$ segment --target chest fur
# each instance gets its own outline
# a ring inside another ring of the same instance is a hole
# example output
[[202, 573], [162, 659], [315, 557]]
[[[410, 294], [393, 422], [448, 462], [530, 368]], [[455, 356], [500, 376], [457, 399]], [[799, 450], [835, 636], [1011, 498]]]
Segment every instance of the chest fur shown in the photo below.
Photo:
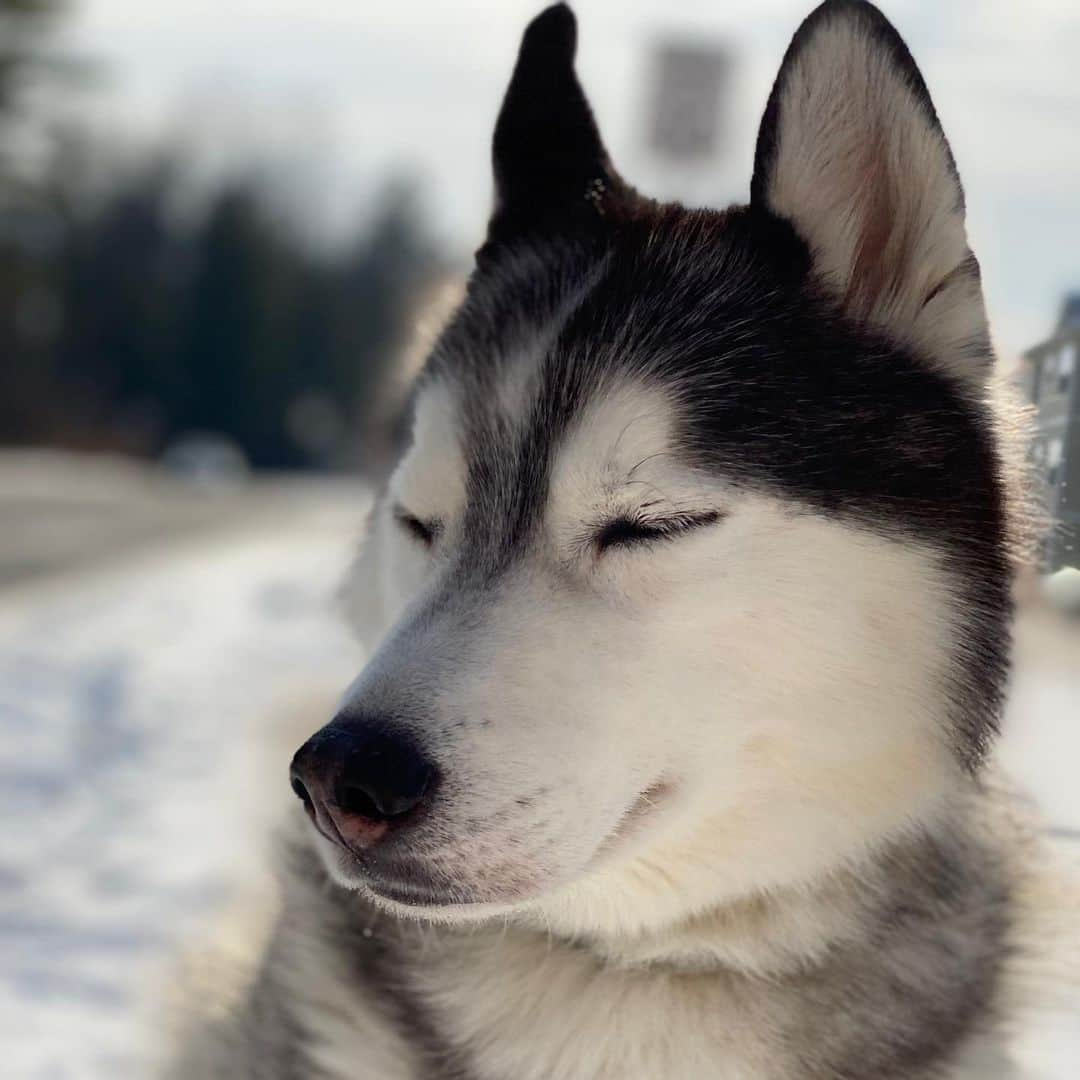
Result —
[[606, 968], [585, 951], [532, 939], [486, 937], [445, 953], [436, 964], [413, 970], [411, 983], [431, 1013], [439, 1030], [469, 1062], [477, 1080], [550, 1080], [555, 1077], [578, 1078], [696, 1077], [721, 1075], [733, 1079], [789, 1075], [776, 1035], [782, 1026], [762, 995], [746, 993], [731, 976]]
[[[947, 1068], [964, 1052], [979, 1024], [982, 1005], [973, 995], [949, 1012], [940, 986], [903, 987], [894, 970], [870, 977], [856, 969], [863, 957], [840, 957], [814, 970], [777, 977], [750, 977], [726, 971], [684, 972], [661, 968], [610, 967], [584, 949], [512, 933], [469, 936], [415, 956], [404, 968], [407, 984], [433, 1029], [446, 1041], [468, 1080], [644, 1080], [648, 1078], [748, 1080], [890, 1077], [918, 1080], [958, 1075]], [[960, 1001], [952, 985], [949, 999]]]

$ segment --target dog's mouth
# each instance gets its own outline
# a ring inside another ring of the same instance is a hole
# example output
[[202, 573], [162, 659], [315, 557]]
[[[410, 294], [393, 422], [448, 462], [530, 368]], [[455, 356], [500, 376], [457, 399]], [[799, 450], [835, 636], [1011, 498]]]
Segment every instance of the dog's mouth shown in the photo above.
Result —
[[612, 830], [601, 843], [589, 864], [590, 869], [607, 864], [633, 846], [643, 838], [648, 827], [670, 802], [678, 787], [671, 779], [661, 778], [642, 791], [630, 805]]
[[[324, 853], [339, 883], [369, 895], [376, 901], [391, 908], [407, 908], [413, 911], [485, 907], [508, 908], [539, 899], [550, 888], [541, 884], [532, 873], [519, 866], [507, 866], [498, 871], [486, 869], [479, 884], [468, 875], [446, 867], [442, 860], [402, 850], [395, 844], [393, 852], [378, 848], [358, 851], [339, 838], [320, 831]], [[665, 779], [656, 781], [637, 795], [585, 864], [584, 872], [598, 869], [631, 852], [647, 834], [650, 824], [670, 801], [677, 788], [672, 781]]]
[[407, 863], [392, 863], [388, 865], [358, 867], [358, 883], [378, 900], [411, 908], [438, 908], [481, 902], [479, 897], [474, 896], [460, 882], [456, 882], [434, 873], [422, 863], [411, 861]]

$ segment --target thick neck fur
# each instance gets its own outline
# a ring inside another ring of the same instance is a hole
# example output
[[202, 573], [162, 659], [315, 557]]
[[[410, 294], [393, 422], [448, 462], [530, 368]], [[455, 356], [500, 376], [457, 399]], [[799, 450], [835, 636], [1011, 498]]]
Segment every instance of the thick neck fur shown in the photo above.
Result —
[[[722, 1075], [731, 1078], [940, 1077], [992, 1003], [1006, 928], [1007, 872], [988, 837], [986, 797], [975, 791], [934, 827], [890, 843], [857, 863], [804, 885], [729, 903], [637, 940], [569, 940], [511, 921], [467, 927], [438, 927], [388, 916], [322, 878], [315, 859], [298, 850], [303, 873], [293, 875], [283, 924], [294, 989], [311, 998], [310, 982], [324, 980], [345, 961], [351, 972], [364, 971], [365, 992], [386, 1003], [410, 1058], [400, 1076], [443, 1076], [479, 1080]], [[309, 1036], [324, 1040], [325, 1015]]]

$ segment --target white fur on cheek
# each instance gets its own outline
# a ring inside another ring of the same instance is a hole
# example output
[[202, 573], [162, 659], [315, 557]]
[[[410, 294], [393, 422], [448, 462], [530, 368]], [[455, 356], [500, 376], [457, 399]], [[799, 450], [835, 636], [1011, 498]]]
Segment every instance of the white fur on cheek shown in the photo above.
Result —
[[[663, 394], [633, 385], [603, 396], [568, 436], [553, 465], [545, 536], [479, 596], [460, 595], [390, 653], [376, 658], [384, 686], [399, 680], [430, 695], [422, 738], [439, 753], [446, 792], [437, 831], [422, 842], [423, 856], [481, 904], [516, 905], [570, 934], [629, 935], [665, 927], [723, 901], [808, 882], [865, 855], [871, 846], [935, 814], [955, 774], [945, 724], [951, 632], [947, 593], [934, 551], [825, 517], [768, 492], [734, 488], [682, 464], [669, 444], [670, 410]], [[647, 504], [650, 513], [717, 508], [721, 520], [666, 542], [598, 555], [587, 536], [604, 516]], [[385, 543], [392, 567], [380, 577], [391, 594], [383, 611], [400, 611], [420, 586], [399, 562], [403, 545]], [[661, 783], [671, 792], [626, 843], [608, 843], [639, 796]], [[399, 473], [401, 497], [420, 497], [407, 466]], [[442, 467], [438, 455], [416, 460], [415, 472]], [[431, 452], [436, 438], [428, 431], [416, 439]]]
[[766, 495], [743, 495], [729, 518], [706, 541], [710, 551], [688, 552], [676, 584], [665, 596], [652, 589], [640, 618], [647, 621], [647, 638], [633, 631], [635, 656], [623, 659], [621, 686], [611, 686], [622, 740], [650, 744], [653, 729], [665, 732], [664, 760], [685, 796], [635, 848], [632, 859], [606, 865], [543, 906], [547, 917], [580, 933], [642, 932], [726, 899], [800, 883], [865, 854], [870, 846], [936, 813], [953, 784], [956, 769], [943, 727], [950, 627], [943, 582], [933, 553], [797, 510]]

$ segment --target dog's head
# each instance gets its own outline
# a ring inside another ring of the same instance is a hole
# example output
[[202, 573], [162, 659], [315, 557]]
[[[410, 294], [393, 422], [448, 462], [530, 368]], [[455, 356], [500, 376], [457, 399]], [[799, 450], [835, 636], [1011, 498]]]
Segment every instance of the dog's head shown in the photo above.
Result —
[[856, 0], [829, 0], [799, 30], [785, 58], [760, 130], [749, 205], [717, 212], [657, 204], [637, 194], [613, 170], [574, 72], [575, 22], [565, 5], [548, 9], [529, 26], [493, 138], [497, 204], [464, 301], [434, 349], [416, 392], [414, 439], [378, 507], [353, 593], [373, 628], [373, 654], [332, 721], [297, 753], [293, 773], [333, 875], [395, 909], [448, 920], [521, 910], [573, 931], [654, 926], [722, 899], [803, 881], [934, 815], [957, 777], [978, 767], [999, 712], [1007, 655], [1009, 567], [1005, 552], [1005, 500], [985, 390], [992, 361], [977, 265], [966, 243], [962, 187], [922, 79], [900, 38], [874, 7]]

